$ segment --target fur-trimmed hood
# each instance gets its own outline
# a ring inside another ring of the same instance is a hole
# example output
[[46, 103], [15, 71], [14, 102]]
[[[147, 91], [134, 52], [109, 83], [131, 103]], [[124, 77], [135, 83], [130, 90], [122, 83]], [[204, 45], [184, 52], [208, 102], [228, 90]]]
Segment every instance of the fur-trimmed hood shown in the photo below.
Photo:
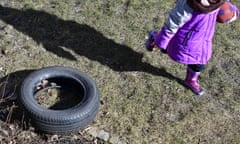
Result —
[[193, 10], [198, 11], [202, 13], [208, 13], [215, 10], [221, 6], [226, 0], [187, 0], [188, 5], [193, 9]]

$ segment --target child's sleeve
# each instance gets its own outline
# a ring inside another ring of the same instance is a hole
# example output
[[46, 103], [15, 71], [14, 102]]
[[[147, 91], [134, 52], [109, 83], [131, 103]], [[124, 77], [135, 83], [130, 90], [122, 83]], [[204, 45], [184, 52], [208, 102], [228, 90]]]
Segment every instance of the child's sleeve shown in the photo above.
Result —
[[235, 13], [234, 16], [228, 23], [235, 21], [240, 15], [240, 11], [239, 10], [236, 6], [229, 2], [230, 3], [232, 8]]
[[170, 12], [168, 17], [165, 21], [164, 25], [157, 36], [155, 38], [155, 45], [160, 48], [165, 49], [166, 49], [168, 44], [171, 39], [175, 34], [179, 28], [185, 24], [192, 16], [192, 12], [193, 10], [187, 5], [186, 0], [178, 0], [176, 4], [175, 8], [173, 8]]

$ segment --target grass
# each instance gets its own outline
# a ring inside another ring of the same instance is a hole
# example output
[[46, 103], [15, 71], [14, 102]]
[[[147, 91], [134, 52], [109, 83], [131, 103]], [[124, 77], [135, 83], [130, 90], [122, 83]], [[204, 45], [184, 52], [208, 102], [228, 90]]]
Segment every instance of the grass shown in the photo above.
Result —
[[[211, 143], [240, 143], [240, 123], [239, 119], [240, 109], [239, 105], [240, 67], [239, 39], [240, 35], [239, 21], [228, 24], [217, 24], [216, 33], [214, 39], [214, 49], [213, 56], [206, 69], [201, 75], [200, 82], [207, 92], [203, 97], [198, 98], [178, 82], [185, 77], [185, 66], [174, 62], [165, 55], [146, 52], [144, 47], [145, 37], [152, 28], [160, 29], [168, 12], [175, 2], [159, 0], [150, 0], [146, 1], [128, 0], [111, 1], [105, 0], [88, 0], [84, 1], [70, 0], [59, 1], [55, 0], [22, 0], [11, 2], [6, 1], [1, 2], [0, 15], [0, 61], [2, 84], [7, 81], [7, 92], [17, 85], [31, 71], [44, 67], [56, 65], [71, 66], [89, 74], [96, 82], [99, 88], [101, 96], [101, 104], [99, 113], [92, 126], [109, 132], [110, 137], [117, 136], [122, 141], [128, 143], [147, 143], [199, 143], [204, 144]], [[52, 140], [50, 136], [36, 133], [33, 129], [24, 126], [27, 122], [13, 115], [9, 121], [1, 117], [0, 140], [7, 143], [11, 141], [20, 142], [46, 143]], [[81, 132], [75, 135], [59, 136], [55, 143], [62, 143], [67, 142], [74, 143], [87, 142], [92, 143], [97, 140]], [[10, 114], [11, 103], [1, 102], [1, 114]], [[239, 0], [231, 1], [239, 7]], [[18, 112], [19, 108], [14, 106], [13, 113]], [[97, 141], [101, 143], [110, 143], [108, 142]], [[1, 89], [5, 88], [1, 84]]]

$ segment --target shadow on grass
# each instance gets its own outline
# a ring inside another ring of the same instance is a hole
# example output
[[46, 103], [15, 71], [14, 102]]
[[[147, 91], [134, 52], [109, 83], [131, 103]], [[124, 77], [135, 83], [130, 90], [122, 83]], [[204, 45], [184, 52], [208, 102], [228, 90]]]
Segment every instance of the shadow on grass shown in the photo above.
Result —
[[0, 79], [0, 120], [5, 122], [8, 123], [17, 123], [22, 127], [25, 129], [27, 126], [28, 120], [29, 120], [25, 114], [24, 110], [17, 100], [18, 93], [18, 89], [21, 82], [29, 73], [33, 71], [34, 70], [21, 70], [23, 71], [19, 71], [11, 73], [5, 76]]
[[46, 50], [55, 54], [60, 57], [65, 58], [69, 60], [75, 60], [77, 58], [68, 51], [73, 51], [75, 54], [86, 57], [91, 60], [100, 62], [101, 64], [109, 67], [115, 71], [140, 71], [149, 73], [155, 75], [162, 76], [179, 81], [179, 79], [175, 77], [161, 68], [157, 68], [153, 66], [148, 63], [142, 62], [143, 54], [137, 52], [125, 45], [118, 44], [112, 40], [107, 38], [101, 33], [89, 26], [84, 24], [80, 24], [73, 21], [67, 21], [60, 18], [54, 15], [47, 13], [43, 11], [39, 11], [31, 9], [24, 10], [20, 10], [12, 8], [0, 6], [0, 19], [6, 23], [12, 26], [19, 31], [33, 38], [37, 42], [42, 44]]
[[[43, 45], [43, 46], [47, 51], [65, 59], [74, 61], [78, 59], [70, 52], [74, 52], [76, 56], [77, 55], [83, 56], [93, 61], [97, 61], [103, 65], [108, 67], [115, 71], [119, 72], [132, 71], [138, 71], [148, 73], [153, 75], [165, 77], [169, 79], [173, 80], [177, 82], [185, 87], [185, 86], [182, 82], [182, 80], [169, 73], [163, 68], [159, 68], [155, 67], [148, 63], [142, 61], [143, 55], [142, 53], [138, 53], [128, 46], [119, 44], [108, 38], [107, 38], [101, 33], [92, 27], [84, 24], [80, 24], [73, 21], [64, 20], [54, 15], [47, 13], [43, 11], [39, 11], [31, 9], [23, 10], [0, 6], [0, 19], [6, 23], [13, 26], [17, 30], [21, 32], [30, 37], [38, 43]], [[16, 77], [23, 78], [24, 75], [31, 71], [20, 71], [9, 75]], [[17, 119], [21, 119], [22, 109], [17, 109], [16, 115], [12, 115]], [[0, 80], [3, 81], [4, 78]]]

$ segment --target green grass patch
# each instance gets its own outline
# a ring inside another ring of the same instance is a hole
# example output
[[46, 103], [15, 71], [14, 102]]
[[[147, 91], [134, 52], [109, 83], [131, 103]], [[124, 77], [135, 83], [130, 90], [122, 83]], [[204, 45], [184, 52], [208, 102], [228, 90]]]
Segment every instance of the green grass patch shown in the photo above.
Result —
[[[160, 29], [170, 9], [175, 3], [171, 1], [157, 0], [120, 0], [116, 1], [102, 0], [88, 0], [84, 1], [70, 0], [59, 1], [55, 0], [20, 0], [22, 1], [1, 2], [4, 12], [0, 14], [0, 48], [1, 52], [0, 57], [1, 76], [3, 77], [9, 74], [13, 74], [20, 79], [25, 75], [17, 72], [31, 70], [54, 65], [71, 66], [89, 74], [96, 82], [99, 88], [101, 97], [101, 104], [99, 114], [92, 125], [109, 132], [110, 136], [118, 136], [120, 140], [130, 144], [170, 143], [239, 143], [240, 130], [239, 115], [240, 111], [239, 102], [240, 71], [239, 34], [239, 21], [228, 24], [217, 24], [214, 40], [214, 49], [213, 56], [206, 69], [201, 75], [200, 82], [206, 91], [206, 95], [201, 98], [197, 97], [179, 82], [185, 77], [186, 66], [174, 62], [165, 55], [158, 53], [150, 53], [145, 51], [145, 37], [151, 29]], [[16, 132], [13, 137], [18, 143], [22, 140], [20, 135]], [[42, 142], [47, 141], [39, 135], [38, 140]], [[232, 2], [238, 4], [240, 0], [236, 0]], [[34, 138], [32, 142], [38, 141]]]

